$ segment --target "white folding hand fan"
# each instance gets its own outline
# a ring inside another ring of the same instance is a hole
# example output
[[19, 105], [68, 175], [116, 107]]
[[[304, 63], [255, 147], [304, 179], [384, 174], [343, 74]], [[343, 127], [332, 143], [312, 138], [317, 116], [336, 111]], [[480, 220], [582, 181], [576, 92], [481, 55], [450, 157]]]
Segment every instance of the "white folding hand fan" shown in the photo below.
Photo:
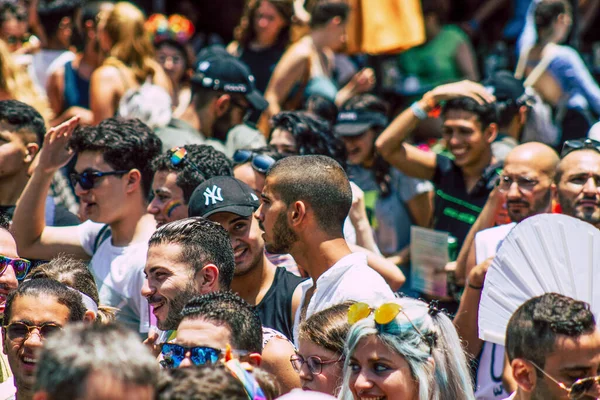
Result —
[[504, 345], [506, 326], [511, 316], [521, 304], [533, 297], [550, 292], [556, 292], [589, 303], [596, 318], [600, 315], [600, 231], [590, 224], [569, 216], [554, 214], [543, 214], [528, 218], [519, 224], [511, 231], [502, 244], [487, 274], [479, 309], [479, 337], [484, 340]]

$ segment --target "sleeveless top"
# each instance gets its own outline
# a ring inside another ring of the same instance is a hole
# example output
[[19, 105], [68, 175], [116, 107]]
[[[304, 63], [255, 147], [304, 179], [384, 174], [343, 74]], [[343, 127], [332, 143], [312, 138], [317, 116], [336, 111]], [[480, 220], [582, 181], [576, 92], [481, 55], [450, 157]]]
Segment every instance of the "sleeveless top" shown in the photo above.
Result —
[[73, 68], [72, 61], [70, 61], [65, 64], [64, 79], [64, 91], [63, 95], [64, 99], [64, 108], [66, 109], [72, 106], [77, 106], [88, 109], [90, 108], [90, 97], [89, 93], [90, 89], [90, 80], [85, 79], [80, 76], [77, 71]]
[[263, 325], [276, 330], [284, 334], [288, 339], [292, 339], [293, 331], [292, 298], [295, 289], [304, 279], [297, 276], [287, 271], [283, 268], [277, 267], [273, 283], [260, 303], [255, 306], [255, 310], [258, 314]]

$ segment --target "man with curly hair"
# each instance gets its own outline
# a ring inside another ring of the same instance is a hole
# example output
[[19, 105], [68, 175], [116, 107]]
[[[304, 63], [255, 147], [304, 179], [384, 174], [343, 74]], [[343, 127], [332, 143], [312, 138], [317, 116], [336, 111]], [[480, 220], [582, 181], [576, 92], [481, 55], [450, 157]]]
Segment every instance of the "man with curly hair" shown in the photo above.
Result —
[[511, 317], [507, 325], [506, 340], [507, 356], [512, 368], [512, 376], [519, 388], [508, 399], [531, 400], [585, 399], [598, 398], [600, 394], [600, 332], [597, 327], [595, 319], [588, 304], [557, 293], [547, 293], [543, 295], [532, 298], [519, 307]]
[[[93, 127], [85, 127], [75, 130], [77, 120], [73, 119], [49, 131], [45, 138], [39, 161], [25, 189], [14, 214], [15, 238], [23, 256], [38, 259], [50, 259], [61, 253], [90, 261], [90, 268], [94, 274], [98, 286], [101, 304], [119, 308], [117, 320], [142, 333], [147, 333], [149, 326], [148, 304], [140, 294], [144, 279], [143, 270], [148, 249], [148, 241], [157, 226], [153, 216], [146, 212], [153, 174], [151, 162], [160, 152], [161, 142], [151, 129], [136, 119], [130, 120], [110, 118]], [[56, 228], [46, 226], [44, 219], [45, 200], [53, 174], [75, 155], [77, 159], [71, 179], [80, 202], [81, 211], [89, 220], [77, 226]]]
[[148, 206], [148, 212], [154, 215], [158, 226], [188, 217], [188, 204], [195, 188], [202, 183], [215, 176], [233, 176], [232, 162], [221, 152], [208, 145], [190, 144], [176, 149], [171, 149], [157, 157], [153, 162], [153, 167], [155, 172], [152, 184], [153, 199]]

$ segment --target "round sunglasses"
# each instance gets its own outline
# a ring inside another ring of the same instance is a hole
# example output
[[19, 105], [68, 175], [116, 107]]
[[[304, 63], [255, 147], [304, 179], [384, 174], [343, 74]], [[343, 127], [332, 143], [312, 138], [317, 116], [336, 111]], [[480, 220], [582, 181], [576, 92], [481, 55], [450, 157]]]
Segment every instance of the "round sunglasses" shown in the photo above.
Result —
[[62, 330], [62, 326], [55, 323], [49, 322], [43, 323], [40, 325], [28, 325], [22, 322], [14, 322], [3, 327], [5, 328], [7, 337], [12, 341], [25, 340], [31, 334], [32, 330], [37, 329], [39, 335], [41, 339], [45, 339], [51, 335], [61, 330]]

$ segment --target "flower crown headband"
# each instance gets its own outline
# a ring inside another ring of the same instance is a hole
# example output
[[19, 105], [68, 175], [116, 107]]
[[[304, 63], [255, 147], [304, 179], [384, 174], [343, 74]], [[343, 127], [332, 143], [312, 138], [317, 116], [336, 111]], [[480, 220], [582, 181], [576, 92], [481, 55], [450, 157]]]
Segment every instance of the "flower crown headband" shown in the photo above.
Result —
[[176, 14], [171, 15], [168, 17], [162, 14], [152, 14], [144, 24], [146, 31], [150, 33], [154, 42], [156, 43], [166, 40], [172, 40], [178, 43], [183, 44], [187, 43], [192, 37], [195, 31], [195, 27], [191, 21], [182, 15]]

